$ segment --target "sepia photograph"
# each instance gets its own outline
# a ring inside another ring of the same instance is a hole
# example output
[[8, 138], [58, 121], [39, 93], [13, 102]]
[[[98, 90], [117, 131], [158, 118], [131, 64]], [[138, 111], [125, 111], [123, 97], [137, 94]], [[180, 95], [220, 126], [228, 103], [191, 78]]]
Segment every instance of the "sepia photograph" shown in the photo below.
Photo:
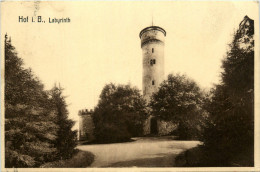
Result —
[[259, 1], [26, 1], [1, 1], [1, 172], [18, 171], [222, 171], [260, 171], [259, 130]]

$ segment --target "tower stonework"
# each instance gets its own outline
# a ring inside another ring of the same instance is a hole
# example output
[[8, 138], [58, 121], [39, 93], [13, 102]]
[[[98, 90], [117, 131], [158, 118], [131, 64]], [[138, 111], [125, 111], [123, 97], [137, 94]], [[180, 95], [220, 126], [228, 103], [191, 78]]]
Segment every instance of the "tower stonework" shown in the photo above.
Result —
[[80, 110], [78, 114], [79, 116], [79, 140], [90, 141], [94, 140], [94, 134], [93, 136], [94, 129], [94, 125], [92, 117], [93, 113], [93, 110], [83, 109], [85, 110]]
[[[139, 36], [141, 40], [141, 44], [143, 60], [143, 80], [142, 84], [143, 94], [144, 99], [149, 103], [151, 98], [152, 94], [157, 91], [160, 85], [164, 79], [164, 48], [165, 42], [166, 32], [163, 28], [156, 26], [145, 27], [140, 33]], [[143, 133], [145, 135], [153, 134], [151, 135], [167, 135], [171, 133], [175, 128], [176, 130], [176, 125], [171, 122], [167, 122], [157, 119], [154, 114], [150, 114], [144, 124]]]
[[147, 102], [151, 101], [150, 100], [150, 97], [153, 93], [157, 91], [159, 86], [164, 79], [164, 39], [166, 35], [166, 31], [163, 28], [156, 26], [145, 27], [140, 33], [139, 36], [141, 40], [141, 44], [143, 60], [143, 82], [142, 80], [143, 95]]

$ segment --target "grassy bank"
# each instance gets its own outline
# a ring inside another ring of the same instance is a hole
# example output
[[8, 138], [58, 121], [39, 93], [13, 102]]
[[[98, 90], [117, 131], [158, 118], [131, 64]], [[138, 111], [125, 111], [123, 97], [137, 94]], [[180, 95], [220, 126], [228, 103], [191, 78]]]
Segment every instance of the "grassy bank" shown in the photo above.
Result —
[[209, 150], [207, 149], [203, 146], [200, 146], [193, 148], [186, 151], [177, 156], [175, 160], [175, 166], [178, 167], [252, 167], [254, 163], [253, 160], [254, 158], [251, 156], [255, 155], [251, 152], [246, 150], [241, 150], [241, 152], [233, 155], [231, 158], [222, 160], [224, 159], [222, 158], [228, 155], [225, 154], [230, 154], [230, 152], [217, 152], [219, 151], [213, 149]]
[[41, 168], [83, 168], [91, 165], [94, 160], [94, 155], [90, 152], [78, 150], [78, 151], [71, 159], [65, 160], [61, 160], [53, 162], [47, 163], [41, 166]]
[[175, 166], [178, 167], [203, 167], [205, 162], [203, 161], [205, 160], [204, 153], [201, 145], [197, 147], [193, 148], [183, 152], [176, 157], [175, 162]]

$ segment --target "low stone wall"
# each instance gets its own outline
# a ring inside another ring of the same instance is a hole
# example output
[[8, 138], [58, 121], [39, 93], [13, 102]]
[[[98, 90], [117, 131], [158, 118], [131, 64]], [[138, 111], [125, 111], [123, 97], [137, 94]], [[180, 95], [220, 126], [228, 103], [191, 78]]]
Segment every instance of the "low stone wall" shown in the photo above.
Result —
[[[177, 128], [177, 125], [172, 122], [168, 122], [161, 120], [157, 120], [157, 132], [158, 130], [157, 135], [160, 136], [167, 135], [169, 134]], [[144, 124], [144, 135], [148, 135], [151, 134], [151, 119], [154, 118], [152, 115], [148, 117]]]
[[171, 132], [177, 128], [177, 125], [172, 122], [168, 122], [160, 120], [157, 121], [158, 129], [158, 135], [161, 136], [170, 134]]

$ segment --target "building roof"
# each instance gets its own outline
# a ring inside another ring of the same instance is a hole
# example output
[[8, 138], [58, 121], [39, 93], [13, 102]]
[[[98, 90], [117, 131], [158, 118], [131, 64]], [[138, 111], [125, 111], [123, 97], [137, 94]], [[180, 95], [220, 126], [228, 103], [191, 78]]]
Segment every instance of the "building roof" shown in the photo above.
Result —
[[148, 31], [152, 30], [156, 30], [161, 31], [164, 35], [165, 37], [166, 35], [166, 31], [162, 28], [158, 26], [151, 26], [147, 27], [142, 30], [141, 31], [139, 35], [140, 39], [142, 35], [142, 34]]

